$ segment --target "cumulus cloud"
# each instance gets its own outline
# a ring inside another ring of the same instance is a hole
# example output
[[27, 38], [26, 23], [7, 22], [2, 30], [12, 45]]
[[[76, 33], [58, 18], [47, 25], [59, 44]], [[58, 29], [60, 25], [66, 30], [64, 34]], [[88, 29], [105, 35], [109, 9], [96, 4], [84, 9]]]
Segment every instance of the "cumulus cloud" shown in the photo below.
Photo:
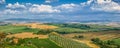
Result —
[[5, 0], [0, 0], [0, 4], [6, 3], [5, 2]]
[[[81, 7], [77, 4], [69, 3], [71, 4], [64, 4], [56, 6], [49, 5], [39, 4], [33, 4], [29, 3], [23, 4], [19, 4], [18, 2], [14, 4], [9, 4], [5, 7], [8, 9], [16, 10], [21, 12], [30, 13], [62, 13], [67, 12], [67, 13], [76, 11], [80, 10]], [[18, 8], [25, 8], [27, 9], [18, 10]]]
[[97, 4], [92, 6], [91, 9], [94, 10], [102, 11], [111, 12], [116, 11], [120, 12], [120, 5], [114, 2], [109, 2], [111, 3], [107, 3], [103, 4], [105, 3], [101, 4]]
[[85, 6], [86, 6], [90, 5], [93, 1], [94, 0], [89, 0], [86, 2], [80, 3], [80, 5], [84, 7]]
[[31, 6], [33, 4], [31, 3], [25, 3], [26, 6]]
[[[108, 1], [106, 2], [107, 1], [95, 0], [88, 0], [88, 1], [83, 3], [77, 4], [72, 3], [68, 4], [63, 4], [55, 6], [42, 4], [34, 4], [30, 3], [20, 4], [17, 2], [14, 4], [9, 3], [6, 7], [7, 8], [5, 12], [10, 12], [12, 14], [16, 12], [33, 13], [72, 13], [70, 12], [74, 13], [83, 11], [86, 12], [89, 10], [90, 12], [92, 9], [93, 13], [94, 11], [98, 11], [113, 12], [120, 12], [120, 5], [117, 3], [112, 1]], [[46, 0], [44, 0], [49, 2], [50, 1], [50, 2], [53, 1], [55, 0]], [[19, 10], [17, 9], [22, 8], [22, 11], [21, 9]], [[86, 7], [88, 8], [85, 8]]]
[[71, 3], [72, 4], [63, 4], [56, 7], [58, 9], [62, 10], [64, 12], [65, 11], [66, 12], [70, 12], [78, 10], [80, 10], [81, 7], [79, 5]]
[[6, 8], [3, 9], [5, 10], [0, 11], [1, 13], [0, 14], [25, 14], [30, 12], [28, 11], [29, 7], [33, 4], [29, 3], [21, 4], [17, 2], [13, 4], [10, 3], [5, 6]]
[[111, 0], [105, 0], [107, 1], [103, 0], [90, 0], [88, 1], [80, 4], [84, 7], [89, 6], [90, 9], [94, 11], [99, 11], [112, 12], [117, 11], [115, 12], [120, 12], [120, 5], [117, 3]]
[[36, 4], [32, 5], [32, 6], [29, 10], [30, 12], [35, 13], [57, 13], [61, 11], [59, 10], [58, 10], [53, 7], [49, 5], [41, 5]]
[[51, 3], [51, 1], [49, 0], [45, 0], [45, 3]]
[[57, 7], [60, 7], [58, 8], [68, 9], [72, 9], [78, 5], [72, 3], [70, 4], [63, 4]]
[[58, 0], [45, 0], [45, 3], [50, 3], [60, 1]]
[[9, 8], [14, 9], [18, 8], [22, 8], [25, 9], [27, 7], [24, 5], [20, 4], [17, 2], [14, 4], [9, 3], [6, 7]]
[[20, 12], [16, 10], [6, 9], [5, 11], [4, 9], [4, 14], [19, 14]]

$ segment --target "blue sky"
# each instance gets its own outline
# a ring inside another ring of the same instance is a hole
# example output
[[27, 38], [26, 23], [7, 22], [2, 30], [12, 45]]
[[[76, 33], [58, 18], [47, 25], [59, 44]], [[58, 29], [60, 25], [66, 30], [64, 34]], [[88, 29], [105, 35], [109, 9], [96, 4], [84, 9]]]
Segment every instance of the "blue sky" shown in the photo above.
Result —
[[[28, 1], [24, 0], [13, 0], [15, 1], [11, 0], [6, 0], [6, 3], [17, 3], [15, 2], [24, 3], [30, 3], [37, 4], [41, 4], [45, 3], [45, 0], [26, 0]], [[57, 4], [70, 3], [75, 3], [79, 4], [80, 2], [84, 2], [88, 0], [74, 0], [76, 1], [72, 0], [67, 1], [69, 0], [51, 0], [53, 4], [54, 3]]]
[[0, 0], [0, 20], [10, 19], [13, 18], [17, 18], [32, 19], [42, 21], [42, 20], [47, 21], [52, 21], [50, 22], [54, 21], [53, 22], [55, 21], [60, 22], [58, 21], [62, 22], [60, 21], [67, 22], [87, 22], [91, 21], [95, 22], [99, 21], [97, 22], [120, 22], [120, 5], [118, 1], [114, 0], [110, 0], [106, 1], [102, 0]]

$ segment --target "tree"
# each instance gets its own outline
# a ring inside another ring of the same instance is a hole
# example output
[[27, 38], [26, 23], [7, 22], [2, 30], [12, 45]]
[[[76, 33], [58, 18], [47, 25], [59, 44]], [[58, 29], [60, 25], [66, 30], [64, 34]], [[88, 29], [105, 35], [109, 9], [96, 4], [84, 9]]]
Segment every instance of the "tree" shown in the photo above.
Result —
[[76, 35], [72, 38], [78, 38], [76, 39], [84, 38], [84, 36], [82, 35]]
[[94, 43], [102, 45], [104, 43], [98, 38], [94, 38], [90, 40], [94, 42]]
[[0, 48], [1, 48], [5, 47], [3, 46], [5, 37], [6, 37], [6, 34], [4, 33], [0, 33]]

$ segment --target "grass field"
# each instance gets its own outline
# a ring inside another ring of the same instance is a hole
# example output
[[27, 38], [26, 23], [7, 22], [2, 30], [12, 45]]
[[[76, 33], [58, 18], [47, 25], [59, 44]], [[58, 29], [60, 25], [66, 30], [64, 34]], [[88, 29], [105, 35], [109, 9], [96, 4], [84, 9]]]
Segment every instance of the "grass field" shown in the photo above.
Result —
[[[118, 30], [119, 32], [120, 28], [118, 27], [113, 27], [102, 25], [90, 25], [76, 24], [44, 24], [46, 25], [42, 24], [38, 24], [34, 23], [36, 24], [30, 23], [32, 24], [22, 24], [8, 25], [0, 26], [0, 32], [8, 32], [12, 33], [23, 32], [32, 32], [36, 33], [41, 30], [47, 31], [48, 30], [53, 30], [50, 32], [57, 32], [63, 34], [65, 34], [68, 33], [66, 34], [71, 33], [76, 33], [89, 32], [98, 32], [107, 31], [111, 31]], [[47, 34], [46, 32], [45, 34]]]
[[57, 27], [60, 27], [53, 30], [56, 31], [56, 32], [64, 34], [69, 33], [77, 33], [90, 32], [98, 32], [111, 31], [117, 31], [115, 30], [120, 31], [120, 27], [114, 27], [103, 25], [99, 25], [85, 24], [78, 24], [80, 23], [76, 24], [71, 24], [73, 23], [69, 24], [65, 23], [61, 24], [47, 23], [47, 25], [59, 26]]
[[87, 30], [82, 29], [70, 28], [66, 28], [68, 27], [64, 28], [66, 27], [62, 28], [63, 27], [55, 29], [53, 31], [57, 32], [61, 34], [65, 34], [74, 33], [78, 33], [87, 32]]
[[49, 25], [42, 24], [38, 23], [30, 23], [26, 24], [13, 24], [16, 26], [26, 26], [32, 28], [45, 29], [52, 29], [59, 28], [57, 26]]
[[43, 39], [48, 38], [48, 35], [36, 34], [35, 34], [31, 32], [23, 32], [21, 33], [12, 34], [5, 36], [8, 38], [12, 38], [12, 37], [24, 39], [25, 38], [36, 38], [36, 37], [40, 39]]
[[32, 42], [30, 43], [34, 45], [38, 48], [62, 48], [60, 47], [48, 39], [23, 39], [26, 41], [22, 44], [26, 44], [30, 41]]
[[60, 47], [48, 39], [43, 39], [31, 38], [27, 38], [25, 39], [20, 39], [18, 44], [16, 45], [5, 45], [9, 48], [62, 48]]
[[116, 43], [114, 44], [120, 45], [120, 38], [116, 39], [114, 39], [112, 40]]
[[25, 26], [20, 26], [8, 25], [3, 25], [5, 26], [0, 26], [0, 32], [3, 32], [10, 33], [8, 32], [12, 33], [25, 32], [36, 32], [40, 29], [35, 29], [29, 28]]

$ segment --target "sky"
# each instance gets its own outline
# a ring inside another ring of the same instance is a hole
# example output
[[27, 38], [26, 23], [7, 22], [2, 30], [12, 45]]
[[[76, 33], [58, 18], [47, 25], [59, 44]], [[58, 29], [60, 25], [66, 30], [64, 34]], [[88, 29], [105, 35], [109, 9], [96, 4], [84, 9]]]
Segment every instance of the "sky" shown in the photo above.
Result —
[[11, 20], [18, 19], [25, 19], [22, 21], [26, 20], [37, 21], [59, 22], [120, 22], [120, 5], [119, 0], [0, 0], [0, 21], [11, 19]]

